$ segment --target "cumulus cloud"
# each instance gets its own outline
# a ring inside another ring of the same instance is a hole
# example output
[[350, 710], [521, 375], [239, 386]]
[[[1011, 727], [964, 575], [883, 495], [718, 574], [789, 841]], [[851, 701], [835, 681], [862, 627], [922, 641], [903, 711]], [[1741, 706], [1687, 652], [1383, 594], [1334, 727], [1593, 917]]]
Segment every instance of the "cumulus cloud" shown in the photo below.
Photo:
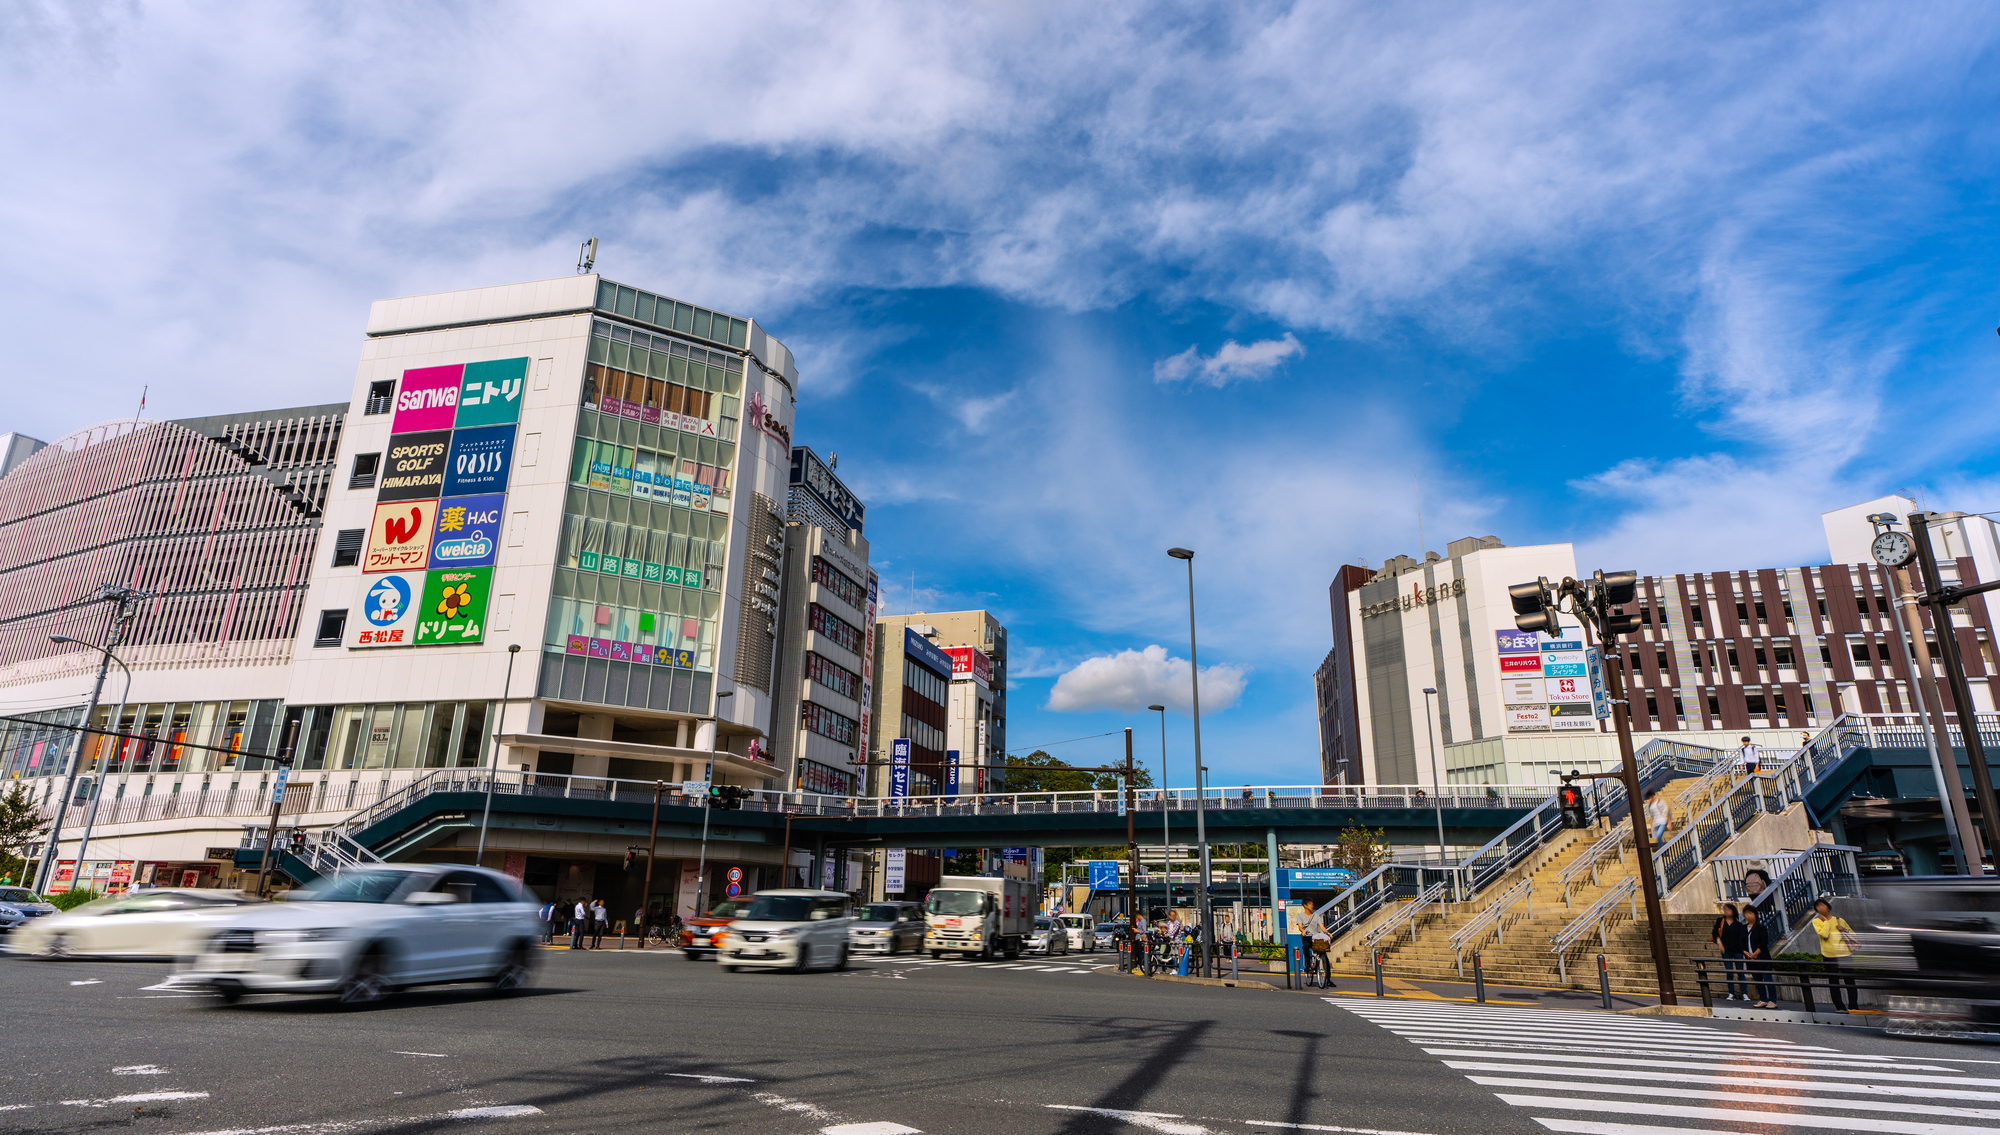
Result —
[[1212, 355], [1202, 356], [1196, 346], [1156, 363], [1154, 369], [1155, 381], [1168, 382], [1187, 380], [1218, 388], [1237, 380], [1265, 378], [1286, 360], [1304, 354], [1304, 349], [1293, 334], [1288, 332], [1282, 338], [1264, 340], [1245, 345], [1229, 340]]
[[[1170, 656], [1165, 647], [1152, 644], [1141, 651], [1128, 650], [1083, 661], [1056, 679], [1045, 708], [1060, 712], [1136, 711], [1156, 703], [1185, 713], [1191, 706], [1190, 662]], [[1203, 708], [1217, 712], [1235, 705], [1246, 687], [1245, 671], [1238, 666], [1214, 665], [1200, 669]]]

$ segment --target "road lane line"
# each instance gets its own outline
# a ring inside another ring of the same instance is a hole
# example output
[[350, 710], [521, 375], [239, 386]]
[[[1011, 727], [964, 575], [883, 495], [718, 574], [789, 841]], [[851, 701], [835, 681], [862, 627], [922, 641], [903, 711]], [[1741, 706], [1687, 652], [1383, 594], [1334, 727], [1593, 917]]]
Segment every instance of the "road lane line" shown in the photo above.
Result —
[[[1554, 1091], [1664, 1096], [1679, 1099], [1698, 1099], [1728, 1102], [1756, 1102], [1763, 1092], [1718, 1091], [1687, 1088], [1617, 1084], [1596, 1084], [1570, 1081], [1507, 1077], [1475, 1077], [1467, 1078], [1481, 1086], [1530, 1088]], [[1848, 1099], [1821, 1100], [1788, 1095], [1785, 1100], [1789, 1106], [1831, 1108], [1965, 1119], [2000, 1119], [2000, 1109], [1965, 1108], [1920, 1104], [1902, 1100], [1882, 1102]]]
[[710, 1074], [669, 1073], [669, 1077], [693, 1079], [705, 1084], [744, 1083], [754, 1083], [753, 1079]]
[[1270, 1127], [1297, 1130], [1349, 1133], [1353, 1135], [1425, 1135], [1425, 1133], [1364, 1128], [1255, 1120], [1249, 1120], [1245, 1123], [1251, 1126]]
[[449, 1058], [447, 1054], [440, 1054], [423, 1052], [392, 1050], [391, 1054], [406, 1055], [419, 1057], [438, 1058]]
[[821, 1135], [922, 1135], [920, 1130], [892, 1122], [879, 1121], [834, 1125], [821, 1128]]
[[1591, 1111], [1652, 1117], [1718, 1120], [1765, 1126], [1791, 1126], [1888, 1133], [1892, 1135], [1991, 1135], [1993, 1127], [1880, 1120], [1752, 1108], [1716, 1108], [1653, 1104], [1628, 1104], [1617, 1101], [1496, 1093], [1501, 1100], [1513, 1106]]
[[1159, 1132], [1163, 1135], [1215, 1135], [1210, 1129], [1195, 1123], [1179, 1123], [1172, 1121], [1184, 1118], [1177, 1114], [1141, 1112], [1076, 1105], [1046, 1104], [1046, 1108], [1082, 1112], [1114, 1118], [1144, 1129]]
[[499, 1105], [492, 1106], [464, 1108], [445, 1113], [444, 1117], [452, 1119], [508, 1118], [544, 1114], [541, 1108], [530, 1105]]
[[160, 1092], [130, 1094], [100, 1099], [77, 1099], [60, 1101], [62, 1105], [101, 1108], [114, 1104], [160, 1102], [209, 1098], [209, 1092], [164, 1091]]
[[[1604, 1058], [1599, 1063], [1671, 1070], [1744, 1074], [1780, 1071], [1795, 1076], [1804, 1075], [1836, 1079], [1874, 1079], [1892, 1082], [1993, 1087], [2000, 1083], [1992, 1080], [1968, 1077], [1962, 1078], [1908, 1075], [1872, 1070], [1768, 1068], [1751, 1065], [1615, 1058]], [[1581, 1058], [1574, 1057], [1560, 1061], [1549, 1061], [1537, 1054], [1542, 1062], [1527, 1065], [1445, 1060], [1445, 1066], [1460, 1070], [1499, 1071], [1521, 1071], [1525, 1067], [1571, 1075], [1592, 1075], [1597, 1065], [1583, 1063]]]
[[[1609, 1069], [1551, 1069], [1543, 1074], [1579, 1075], [1600, 1080], [1619, 1080], [1655, 1083], [1685, 1084], [1735, 1085], [1784, 1091], [1809, 1090], [1879, 1096], [1961, 1100], [1971, 1102], [2000, 1102], [2000, 1093], [1963, 1090], [1926, 1086], [1891, 1085], [1758, 1077], [1705, 1076]], [[1535, 1069], [1506, 1066], [1491, 1066], [1486, 1069], [1520, 1073]], [[1481, 1077], [1467, 1076], [1475, 1082], [1483, 1082]]]
[[160, 1075], [167, 1074], [167, 1069], [153, 1064], [136, 1065], [115, 1067], [111, 1069], [113, 1075]]

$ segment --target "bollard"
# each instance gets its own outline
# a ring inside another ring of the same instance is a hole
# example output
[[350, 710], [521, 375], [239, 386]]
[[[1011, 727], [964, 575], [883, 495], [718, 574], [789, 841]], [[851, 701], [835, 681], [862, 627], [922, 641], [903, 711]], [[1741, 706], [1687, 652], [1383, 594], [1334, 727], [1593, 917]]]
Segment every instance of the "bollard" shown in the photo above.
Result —
[[1376, 992], [1378, 998], [1385, 996], [1385, 987], [1382, 969], [1382, 953], [1378, 950], [1373, 953], [1373, 962]]
[[1474, 953], [1474, 971], [1475, 999], [1477, 1003], [1482, 1004], [1486, 1003], [1486, 990], [1483, 972], [1483, 961], [1481, 953]]
[[1613, 1011], [1613, 1003], [1606, 962], [1604, 955], [1600, 954], [1597, 957], [1600, 980], [1600, 988], [1603, 1008], [1607, 1011]]

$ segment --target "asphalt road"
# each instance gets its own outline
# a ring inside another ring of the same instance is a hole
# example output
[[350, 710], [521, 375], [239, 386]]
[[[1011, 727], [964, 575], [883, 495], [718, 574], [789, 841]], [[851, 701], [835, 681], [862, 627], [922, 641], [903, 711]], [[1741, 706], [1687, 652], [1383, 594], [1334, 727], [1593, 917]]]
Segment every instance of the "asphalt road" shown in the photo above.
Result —
[[[9, 1059], [0, 1065], [0, 1130], [376, 1135], [389, 1132], [496, 1128], [511, 1132], [656, 1130], [784, 1135], [1257, 1135], [1285, 1130], [1416, 1132], [1430, 1135], [1599, 1130], [1596, 1119], [1628, 1124], [1622, 1130], [1772, 1130], [1799, 1121], [1742, 1112], [1764, 1122], [1748, 1126], [1660, 1103], [1705, 1093], [1678, 1086], [1646, 1094], [1644, 1084], [1579, 1085], [1538, 1061], [1575, 1060], [1579, 1044], [1625, 1055], [1638, 1072], [1597, 1074], [1668, 1078], [1651, 1056], [1785, 1050], [1835, 1092], [1878, 1091], [1873, 1079], [1885, 1066], [1940, 1069], [1880, 1077], [1919, 1086], [1919, 1100], [2000, 1094], [1966, 1078], [1965, 1092], [1924, 1082], [1990, 1072], [1968, 1061], [2000, 1058], [2000, 1051], [1910, 1042], [1836, 1029], [1325, 997], [1263, 989], [1218, 989], [1120, 977], [1099, 955], [1024, 962], [1017, 968], [932, 963], [929, 959], [859, 960], [847, 973], [729, 975], [671, 954], [549, 951], [539, 982], [521, 994], [493, 998], [476, 986], [407, 993], [381, 1005], [345, 1011], [322, 999], [247, 998], [236, 1007], [156, 987], [169, 967], [151, 964], [0, 959], [0, 1020]], [[1883, 1125], [1881, 1105], [1800, 1103], [1801, 1089], [1778, 1099], [1785, 1107], [1879, 1107], [1861, 1118], [1818, 1112], [1805, 1117], [1836, 1130], [1914, 1130]], [[1930, 1122], [1937, 1132], [2000, 1129], [2000, 1111]], [[1577, 1109], [1607, 1097], [1622, 1115]]]

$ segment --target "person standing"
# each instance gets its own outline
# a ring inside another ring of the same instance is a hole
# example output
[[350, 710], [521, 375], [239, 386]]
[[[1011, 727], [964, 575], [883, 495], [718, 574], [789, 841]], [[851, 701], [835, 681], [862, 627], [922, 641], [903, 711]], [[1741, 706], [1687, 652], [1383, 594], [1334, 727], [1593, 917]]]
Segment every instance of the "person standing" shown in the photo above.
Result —
[[601, 949], [604, 936], [608, 928], [608, 911], [602, 899], [597, 899], [592, 906], [592, 949]]
[[1741, 737], [1741, 744], [1737, 752], [1740, 773], [1747, 777], [1757, 775], [1760, 758], [1759, 749], [1748, 735]]
[[540, 918], [544, 925], [542, 939], [543, 945], [552, 944], [554, 935], [558, 908], [555, 901], [551, 900], [541, 909]]
[[1745, 959], [1748, 946], [1747, 930], [1739, 920], [1737, 908], [1731, 904], [1724, 904], [1713, 937], [1720, 950], [1726, 977], [1726, 1000], [1751, 1000], [1749, 985], [1743, 980], [1745, 973]]
[[1742, 912], [1745, 923], [1747, 942], [1746, 956], [1753, 989], [1757, 995], [1752, 1007], [1768, 1009], [1776, 1009], [1777, 989], [1773, 980], [1770, 959], [1772, 946], [1769, 929], [1764, 925], [1755, 906], [1746, 906]]
[[587, 932], [589, 913], [584, 899], [578, 898], [571, 913], [571, 950], [585, 949], [584, 938]]
[[1851, 976], [1844, 979], [1847, 990], [1847, 1000], [1843, 1001], [1841, 989], [1844, 960], [1853, 954], [1854, 933], [1847, 923], [1833, 913], [1828, 899], [1822, 898], [1815, 901], [1812, 925], [1819, 939], [1821, 956], [1828, 975], [1828, 990], [1836, 1012], [1847, 1013], [1851, 1005], [1858, 1008], [1857, 985]]

